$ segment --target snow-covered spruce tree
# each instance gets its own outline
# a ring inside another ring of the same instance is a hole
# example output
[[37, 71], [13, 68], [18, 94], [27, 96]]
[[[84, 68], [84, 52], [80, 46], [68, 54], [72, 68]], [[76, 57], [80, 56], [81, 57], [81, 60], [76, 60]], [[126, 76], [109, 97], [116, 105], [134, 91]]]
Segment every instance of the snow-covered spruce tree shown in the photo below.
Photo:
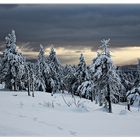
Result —
[[66, 90], [70, 93], [72, 93], [72, 86], [77, 80], [76, 74], [76, 70], [74, 66], [68, 65], [64, 68], [64, 77], [63, 78], [65, 90]]
[[52, 47], [49, 55], [47, 59], [48, 62], [51, 66], [56, 72], [60, 72], [62, 68], [62, 66], [59, 60], [53, 47]]
[[35, 67], [34, 63], [30, 63], [31, 67], [30, 71], [30, 75], [31, 79], [30, 77], [31, 81], [31, 85], [32, 97], [35, 97], [34, 93], [35, 89], [35, 69], [34, 65]]
[[78, 68], [76, 74], [77, 78], [78, 77], [77, 81], [79, 82], [76, 82], [78, 86], [76, 93], [78, 93], [79, 96], [82, 97], [89, 99], [92, 101], [93, 101], [94, 85], [94, 84], [91, 79], [91, 77], [89, 73], [90, 72], [87, 66], [86, 65], [85, 60], [83, 54], [81, 54], [80, 58], [80, 62], [78, 66]]
[[16, 49], [16, 37], [15, 32], [13, 29], [10, 35], [9, 33], [8, 36], [5, 38], [6, 42], [6, 48], [3, 53], [2, 60], [1, 66], [2, 64], [2, 66], [0, 70], [1, 73], [0, 76], [2, 82], [5, 82], [6, 88], [8, 88], [12, 90], [19, 90], [24, 88], [24, 82], [25, 66], [25, 59], [20, 52], [19, 54], [18, 51]]
[[[81, 91], [79, 90], [78, 89], [78, 88], [83, 82], [88, 81], [89, 81], [89, 74], [88, 73], [86, 64], [83, 54], [81, 54], [79, 59], [80, 61], [77, 67], [75, 75], [77, 78], [76, 82], [72, 85], [72, 93], [77, 95], [81, 97], [83, 96], [83, 97], [87, 96], [85, 95], [86, 93], [83, 95], [81, 95]], [[87, 84], [82, 84], [85, 85]]]
[[25, 81], [28, 93], [28, 96], [31, 96], [31, 92], [30, 94], [31, 90], [31, 67], [30, 62], [26, 62], [25, 69], [26, 75], [25, 79], [27, 79]]
[[130, 104], [137, 107], [140, 107], [140, 83], [137, 87], [133, 87], [132, 89], [127, 92], [127, 99], [131, 100], [130, 101]]
[[[30, 62], [26, 62], [26, 67], [25, 65], [26, 71], [26, 85], [28, 93], [28, 96], [30, 96], [34, 97], [35, 86], [37, 79], [36, 81], [35, 73], [36, 69], [35, 64]], [[32, 95], [31, 93], [32, 91]]]
[[118, 68], [118, 71], [117, 69], [119, 76], [120, 74], [121, 80], [123, 84], [126, 89], [126, 93], [129, 89], [130, 91], [132, 87], [137, 83], [139, 83], [139, 76], [138, 71], [130, 71], [129, 69], [127, 70], [128, 69], [123, 70], [120, 68]]
[[93, 101], [93, 95], [92, 95], [94, 91], [94, 83], [90, 80], [86, 80], [88, 81], [82, 82], [82, 84], [78, 87], [77, 92], [78, 92], [81, 94], [78, 96], [83, 97], [87, 99], [91, 99], [89, 100]]
[[80, 57], [80, 63], [78, 65], [77, 74], [80, 81], [81, 82], [88, 80], [89, 80], [89, 74], [88, 73], [86, 64], [83, 54], [81, 54]]
[[137, 106], [140, 110], [140, 75], [139, 71], [140, 73], [139, 69], [139, 65], [137, 71], [137, 77], [135, 73], [135, 81], [133, 85], [130, 90], [128, 90], [126, 95], [127, 103], [127, 105], [130, 101], [130, 104], [128, 109], [130, 112], [130, 105]]
[[50, 87], [50, 92], [52, 92], [52, 95], [56, 92], [61, 90], [61, 85], [63, 82], [62, 83], [61, 78], [63, 75], [63, 67], [60, 62], [58, 58], [57, 57], [56, 53], [53, 47], [52, 47], [49, 55], [47, 59], [47, 62], [49, 66], [50, 70], [50, 74], [48, 75], [50, 75], [49, 86], [46, 87]]
[[67, 63], [63, 68], [63, 74], [61, 78], [61, 84], [60, 88], [62, 93], [64, 93], [64, 92], [66, 89], [69, 93], [69, 89], [68, 86], [69, 86], [67, 82], [67, 77], [70, 72], [71, 74], [71, 65], [67, 65]]
[[49, 77], [50, 70], [49, 66], [46, 61], [45, 53], [44, 49], [42, 45], [40, 45], [40, 49], [37, 62], [36, 67], [36, 80], [37, 78], [36, 83], [36, 90], [42, 91], [46, 91], [46, 86], [48, 85]]
[[99, 54], [98, 52], [98, 55], [94, 62], [91, 66], [91, 70], [93, 74], [93, 79], [95, 86], [98, 92], [98, 96], [100, 95], [103, 90], [103, 96], [99, 96], [103, 98], [104, 97], [108, 104], [108, 112], [110, 113], [112, 112], [112, 108], [111, 101], [116, 100], [116, 96], [114, 95], [120, 96], [120, 91], [123, 87], [121, 83], [121, 80], [119, 76], [116, 71], [116, 67], [113, 64], [111, 57], [110, 52], [108, 48], [110, 39], [106, 40], [104, 39], [100, 42], [102, 43], [100, 47], [100, 49], [103, 51]]

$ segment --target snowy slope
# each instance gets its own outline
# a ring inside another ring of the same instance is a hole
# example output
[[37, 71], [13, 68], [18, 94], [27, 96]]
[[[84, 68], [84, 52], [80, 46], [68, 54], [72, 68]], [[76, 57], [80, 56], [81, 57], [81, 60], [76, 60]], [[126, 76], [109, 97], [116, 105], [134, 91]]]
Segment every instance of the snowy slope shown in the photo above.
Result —
[[[139, 127], [140, 117], [140, 113], [137, 108], [132, 108], [132, 112], [125, 111], [125, 106], [121, 105], [113, 105], [113, 113], [111, 114], [107, 113], [100, 107], [93, 102], [93, 103], [87, 100], [82, 99], [80, 102], [81, 103], [80, 107], [76, 107], [73, 102], [70, 95], [66, 95], [65, 100], [72, 103], [71, 107], [69, 107], [65, 104], [61, 95], [60, 94], [56, 94], [52, 97], [49, 93], [35, 92], [35, 98], [28, 97], [26, 92], [20, 92], [0, 91], [0, 136], [140, 136]], [[76, 101], [80, 100], [76, 97]]]

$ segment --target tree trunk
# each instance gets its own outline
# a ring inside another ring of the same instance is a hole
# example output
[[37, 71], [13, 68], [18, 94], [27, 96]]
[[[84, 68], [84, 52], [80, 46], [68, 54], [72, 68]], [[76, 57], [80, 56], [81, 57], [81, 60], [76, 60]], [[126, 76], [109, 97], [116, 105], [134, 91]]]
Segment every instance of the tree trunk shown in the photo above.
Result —
[[[96, 94], [96, 90], [94, 90], [93, 97], [94, 102], [96, 98], [95, 99]], [[96, 87], [95, 86], [95, 88], [96, 88]]]
[[110, 88], [108, 83], [107, 85], [107, 91], [108, 93], [107, 97], [108, 105], [108, 109], [109, 113], [112, 113], [112, 109], [110, 96]]
[[139, 99], [138, 111], [139, 113], [140, 105], [140, 101]]
[[34, 95], [34, 74], [33, 72], [32, 79], [32, 97], [36, 97]]
[[130, 99], [127, 99], [127, 108], [130, 112], [131, 111], [130, 108]]
[[93, 91], [91, 94], [91, 102], [93, 102]]
[[14, 91], [17, 91], [17, 87], [16, 78], [14, 78]]
[[32, 97], [36, 97], [34, 95], [34, 89], [32, 92]]
[[94, 92], [93, 99], [95, 102], [95, 94]]
[[15, 81], [14, 83], [13, 90], [16, 91], [15, 88], [16, 90]]
[[28, 73], [28, 96], [32, 96], [30, 94], [30, 81], [29, 74], [29, 70]]
[[51, 96], [53, 96], [53, 92], [52, 91]]
[[102, 106], [103, 105], [101, 101], [99, 101], [99, 106]]
[[107, 111], [108, 108], [107, 105], [107, 101], [105, 99], [104, 107]]
[[34, 95], [34, 87], [32, 90], [32, 97], [36, 97]]
[[130, 112], [130, 104], [127, 104], [127, 107]]
[[30, 82], [28, 82], [28, 96], [30, 96]]
[[95, 104], [98, 104], [97, 94], [96, 96], [95, 94]]
[[101, 94], [103, 93], [100, 93], [99, 96], [99, 106], [100, 106], [104, 105], [102, 103], [102, 95]]

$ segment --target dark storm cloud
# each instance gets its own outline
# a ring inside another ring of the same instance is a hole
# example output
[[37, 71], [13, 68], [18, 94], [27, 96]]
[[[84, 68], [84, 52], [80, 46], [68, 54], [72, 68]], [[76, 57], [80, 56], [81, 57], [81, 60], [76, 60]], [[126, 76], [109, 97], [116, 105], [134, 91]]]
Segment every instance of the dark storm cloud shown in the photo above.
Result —
[[82, 47], [88, 46], [91, 50], [95, 50], [100, 44], [100, 40], [105, 37], [106, 38], [111, 38], [111, 43], [114, 48], [120, 47], [133, 46], [140, 46], [140, 5], [135, 5], [0, 5], [0, 40], [4, 40], [4, 38], [12, 28], [16, 30], [17, 38], [17, 42], [31, 42], [26, 47], [30, 48], [38, 52], [39, 45], [40, 43], [46, 46], [49, 44], [54, 44], [55, 46], [70, 47], [69, 49], [75, 49], [78, 47], [82, 49]]
[[1, 4], [0, 7], [0, 9], [4, 9], [8, 10], [14, 8], [18, 6], [18, 4]]

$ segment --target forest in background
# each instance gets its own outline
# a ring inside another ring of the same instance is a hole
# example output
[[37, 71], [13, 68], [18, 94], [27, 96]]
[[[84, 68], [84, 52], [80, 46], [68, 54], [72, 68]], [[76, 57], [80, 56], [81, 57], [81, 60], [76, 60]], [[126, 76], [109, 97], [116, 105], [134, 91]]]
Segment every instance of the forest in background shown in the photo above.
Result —
[[[26, 60], [25, 56], [18, 52], [16, 45], [16, 38], [14, 29], [5, 39], [5, 49], [3, 53], [2, 57], [0, 61], [0, 82], [5, 84], [5, 89], [8, 89], [12, 91], [27, 91], [28, 96], [35, 97], [34, 91], [42, 91], [49, 92], [52, 96], [56, 93], [67, 94], [71, 94], [73, 99], [75, 95], [81, 97], [79, 98], [84, 98], [89, 100], [94, 101], [100, 105], [98, 106], [103, 106], [110, 114], [112, 111], [112, 103], [116, 104], [122, 102], [127, 102], [128, 106], [128, 110], [130, 110], [130, 105], [135, 105], [139, 107], [140, 105], [140, 74], [138, 66], [137, 71], [133, 72], [124, 72], [119, 70], [113, 63], [109, 49], [110, 39], [105, 39], [101, 40], [101, 44], [98, 48], [97, 52], [97, 56], [95, 57], [90, 65], [86, 65], [85, 59], [83, 54], [80, 55], [79, 60], [79, 65], [62, 65], [58, 58], [54, 48], [51, 48], [48, 56], [45, 56], [45, 52], [43, 47], [44, 46], [40, 45], [40, 50], [36, 62], [30, 62]], [[66, 102], [67, 106], [69, 104]]]

